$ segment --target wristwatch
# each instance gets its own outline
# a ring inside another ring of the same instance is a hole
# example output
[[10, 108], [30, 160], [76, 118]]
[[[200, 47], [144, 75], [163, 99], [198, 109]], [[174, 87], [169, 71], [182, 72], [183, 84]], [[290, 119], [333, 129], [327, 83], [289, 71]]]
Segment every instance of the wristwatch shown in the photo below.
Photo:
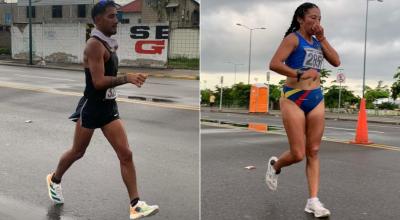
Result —
[[301, 78], [301, 77], [304, 73], [304, 70], [300, 69], [298, 69], [296, 70], [297, 76], [297, 82], [299, 82]]

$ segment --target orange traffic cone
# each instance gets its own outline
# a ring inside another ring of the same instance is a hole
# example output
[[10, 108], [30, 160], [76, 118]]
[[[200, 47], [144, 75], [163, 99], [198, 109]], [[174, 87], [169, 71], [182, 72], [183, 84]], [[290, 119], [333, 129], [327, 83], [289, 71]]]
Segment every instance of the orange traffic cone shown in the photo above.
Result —
[[372, 142], [368, 140], [368, 126], [367, 121], [366, 106], [366, 102], [365, 98], [362, 98], [361, 101], [360, 105], [360, 109], [358, 117], [357, 127], [356, 132], [356, 136], [354, 141], [350, 141], [350, 143], [357, 144], [372, 144]]

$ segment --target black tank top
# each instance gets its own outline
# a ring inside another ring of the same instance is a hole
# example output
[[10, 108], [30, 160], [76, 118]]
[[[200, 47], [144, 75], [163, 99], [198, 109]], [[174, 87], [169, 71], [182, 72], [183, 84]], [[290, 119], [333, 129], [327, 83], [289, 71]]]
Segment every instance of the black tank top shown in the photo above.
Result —
[[[86, 87], [85, 88], [84, 92], [84, 96], [89, 99], [104, 100], [106, 95], [107, 89], [98, 90], [94, 87], [90, 70], [89, 68], [85, 68]], [[105, 71], [104, 75], [107, 76], [117, 76], [118, 68], [118, 58], [116, 53], [112, 50], [111, 49], [108, 44], [99, 38], [95, 36], [92, 37], [100, 41], [105, 47], [110, 54], [110, 58], [104, 63], [104, 67]]]

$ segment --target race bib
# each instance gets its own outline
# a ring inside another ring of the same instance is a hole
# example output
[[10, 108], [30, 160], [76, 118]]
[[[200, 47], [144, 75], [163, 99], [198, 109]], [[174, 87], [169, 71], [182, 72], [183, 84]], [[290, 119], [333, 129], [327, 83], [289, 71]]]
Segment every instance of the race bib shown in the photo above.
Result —
[[117, 97], [117, 93], [115, 89], [116, 88], [110, 88], [108, 89], [107, 90], [105, 95], [105, 99], [116, 99]]
[[305, 58], [303, 63], [303, 67], [308, 68], [318, 69], [320, 70], [322, 66], [323, 60], [324, 59], [322, 51], [312, 48], [304, 48], [304, 49], [306, 53]]

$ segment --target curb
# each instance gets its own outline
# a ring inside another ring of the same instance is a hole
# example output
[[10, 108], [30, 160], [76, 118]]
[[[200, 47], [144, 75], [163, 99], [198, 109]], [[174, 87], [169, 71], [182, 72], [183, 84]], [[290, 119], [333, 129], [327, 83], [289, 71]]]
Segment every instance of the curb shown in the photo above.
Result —
[[[50, 66], [46, 66], [30, 65], [26, 64], [8, 63], [1, 63], [0, 61], [0, 65], [10, 66], [23, 67], [35, 68], [50, 69], [61, 70], [76, 71], [78, 72], [83, 71], [82, 69], [65, 67]], [[193, 80], [198, 80], [199, 77], [197, 76], [179, 75], [181, 76], [168, 75], [156, 73], [149, 73], [148, 75], [152, 77], [159, 78], [170, 78], [174, 79]], [[122, 68], [127, 68], [125, 67], [119, 67]]]
[[[213, 110], [215, 111], [210, 111], [213, 112], [224, 113], [239, 114], [243, 115], [260, 116], [279, 116], [279, 114], [261, 113], [253, 113], [243, 112], [227, 111], [221, 110], [223, 111]], [[393, 121], [389, 121], [371, 120], [367, 120], [367, 122], [374, 123], [383, 124], [400, 125], [400, 122]], [[334, 120], [339, 121], [337, 120], [344, 121], [357, 121], [357, 119], [344, 118], [328, 117], [330, 116], [324, 118], [327, 120]]]
[[[400, 122], [390, 121], [383, 121], [371, 120], [367, 120], [367, 122], [373, 123], [384, 124], [399, 125], [400, 125]], [[359, 121], [356, 119], [340, 118], [327, 118], [325, 119], [332, 120], [348, 121]]]

